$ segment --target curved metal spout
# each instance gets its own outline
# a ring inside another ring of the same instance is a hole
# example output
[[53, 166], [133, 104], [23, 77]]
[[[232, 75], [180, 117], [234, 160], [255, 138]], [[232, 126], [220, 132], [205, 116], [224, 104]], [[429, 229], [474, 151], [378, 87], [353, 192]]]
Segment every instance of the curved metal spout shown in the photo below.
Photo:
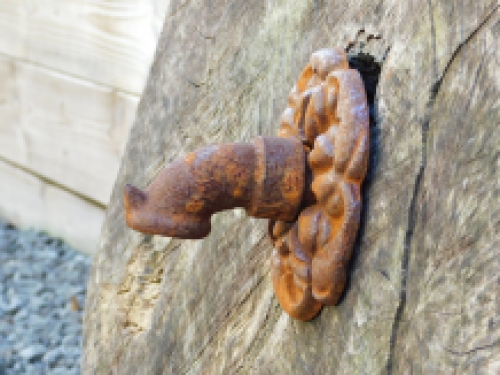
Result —
[[127, 223], [129, 227], [144, 233], [161, 235], [186, 239], [199, 239], [209, 234], [211, 228], [210, 217], [215, 212], [238, 207], [244, 207], [248, 214], [256, 217], [287, 221], [294, 220], [297, 216], [303, 195], [306, 163], [304, 149], [301, 142], [296, 138], [268, 137], [257, 137], [253, 144], [235, 143], [214, 145], [199, 149], [165, 167], [156, 177], [149, 187], [144, 192], [131, 185], [126, 185], [124, 195]]
[[358, 72], [350, 68], [343, 48], [321, 49], [313, 53], [309, 63], [300, 74], [288, 97], [288, 106], [283, 113], [279, 137], [258, 137], [253, 144], [234, 143], [209, 146], [176, 161], [161, 171], [145, 193], [127, 184], [125, 191], [126, 223], [132, 228], [145, 233], [192, 239], [201, 238], [210, 233], [210, 216], [215, 212], [236, 207], [244, 207], [249, 215], [269, 219], [269, 236], [274, 247], [271, 257], [273, 286], [280, 304], [293, 318], [307, 321], [319, 312], [323, 305], [337, 304], [346, 284], [347, 267], [355, 240], [361, 213], [361, 186], [367, 170], [370, 143], [368, 109], [363, 82]]

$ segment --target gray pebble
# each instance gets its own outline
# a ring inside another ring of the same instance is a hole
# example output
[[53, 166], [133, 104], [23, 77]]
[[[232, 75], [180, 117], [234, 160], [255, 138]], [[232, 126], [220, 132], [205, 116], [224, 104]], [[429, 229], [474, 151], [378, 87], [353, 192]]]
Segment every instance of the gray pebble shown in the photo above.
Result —
[[51, 369], [50, 375], [75, 375], [79, 374], [79, 369], [77, 368], [70, 368], [72, 369], [64, 368], [56, 368], [52, 370]]
[[76, 347], [79, 353], [78, 344], [79, 346], [79, 338], [76, 336], [70, 335], [72, 336], [64, 336], [61, 343], [64, 346], [68, 349], [70, 349], [70, 347]]
[[[81, 353], [82, 331], [81, 326], [87, 279], [90, 271], [91, 259], [86, 255], [73, 250], [60, 240], [51, 238], [45, 234], [32, 231], [20, 231], [0, 220], [0, 298], [0, 375], [23, 374], [80, 374], [79, 366]], [[78, 304], [70, 303], [73, 296]]]
[[19, 352], [20, 356], [29, 362], [33, 362], [38, 361], [42, 358], [46, 351], [45, 347], [41, 345], [32, 345], [34, 346], [29, 346], [23, 349]]
[[57, 348], [47, 351], [43, 357], [43, 361], [50, 367], [55, 367], [56, 363], [64, 357], [63, 349], [61, 347], [57, 347]]
[[24, 372], [25, 365], [21, 362], [16, 362], [13, 367], [13, 370], [17, 372], [17, 373], [21, 373]]
[[3, 302], [0, 302], [0, 311], [4, 313], [5, 314], [12, 315], [18, 312], [21, 307], [22, 307], [22, 303], [20, 299], [16, 298], [14, 298], [14, 299], [7, 303]]

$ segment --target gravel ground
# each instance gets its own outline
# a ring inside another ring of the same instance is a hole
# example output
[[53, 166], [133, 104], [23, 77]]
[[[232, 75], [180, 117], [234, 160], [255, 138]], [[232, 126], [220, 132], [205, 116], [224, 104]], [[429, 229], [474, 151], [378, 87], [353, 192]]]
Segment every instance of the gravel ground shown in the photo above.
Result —
[[91, 257], [74, 250], [60, 240], [52, 238], [43, 233], [32, 231], [22, 231], [0, 220], [0, 375], [21, 374], [58, 374], [71, 375], [80, 373], [79, 365], [81, 352], [82, 332], [81, 326], [87, 279], [90, 271]]

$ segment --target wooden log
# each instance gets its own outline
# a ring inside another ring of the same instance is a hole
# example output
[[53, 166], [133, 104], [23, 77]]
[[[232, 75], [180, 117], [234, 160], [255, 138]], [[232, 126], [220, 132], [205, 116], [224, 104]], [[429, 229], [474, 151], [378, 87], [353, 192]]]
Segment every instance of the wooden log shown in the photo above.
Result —
[[[174, 4], [167, 17], [154, 64], [116, 183], [89, 285], [84, 326], [83, 374], [325, 374], [494, 373], [500, 372], [500, 277], [500, 216], [499, 105], [498, 45], [500, 14], [496, 0], [457, 3], [443, 0], [428, 2], [373, 1], [343, 2], [268, 2], [256, 5], [240, 0]], [[336, 307], [324, 308], [312, 322], [297, 322], [281, 310], [272, 292], [268, 260], [272, 248], [266, 237], [265, 222], [245, 218], [240, 211], [223, 213], [214, 218], [211, 236], [201, 241], [183, 241], [141, 235], [125, 227], [122, 195], [125, 182], [144, 188], [164, 163], [207, 143], [248, 140], [259, 134], [275, 134], [288, 92], [313, 50], [333, 46], [346, 47], [351, 53], [362, 51], [383, 62], [374, 104], [375, 121], [371, 129], [372, 155], [364, 191], [362, 222], [344, 297]]]

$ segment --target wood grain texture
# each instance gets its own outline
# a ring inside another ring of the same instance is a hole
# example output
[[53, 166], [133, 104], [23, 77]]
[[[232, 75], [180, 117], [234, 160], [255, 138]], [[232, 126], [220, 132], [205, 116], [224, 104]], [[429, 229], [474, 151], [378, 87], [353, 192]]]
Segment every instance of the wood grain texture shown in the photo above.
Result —
[[73, 247], [87, 253], [91, 254], [95, 253], [96, 241], [100, 233], [105, 214], [104, 208], [100, 207], [54, 185], [45, 181], [10, 164], [0, 161], [0, 173], [1, 177], [0, 194], [2, 201], [0, 208], [0, 216], [8, 218], [17, 225], [24, 228], [35, 228], [49, 233], [55, 237], [63, 238]]
[[0, 40], [0, 52], [17, 59], [35, 64], [59, 72], [137, 95], [142, 92], [166, 10], [169, 5], [169, 0], [124, 0], [114, 1], [92, 0], [83, 2], [76, 0], [63, 1], [59, 0], [31, 1], [5, 0], [0, 3], [0, 29], [2, 33]]
[[[53, 189], [60, 189], [60, 194], [74, 194], [75, 210], [81, 205], [94, 204], [94, 209], [101, 211], [108, 203], [120, 160], [150, 66], [169, 0], [71, 1], [54, 0], [38, 1], [7, 1], [0, 2], [0, 115], [0, 160], [40, 178], [39, 185], [53, 184]], [[98, 234], [94, 231], [86, 234], [93, 239], [84, 242], [80, 239], [85, 233], [78, 234], [65, 230], [65, 215], [61, 215], [59, 227], [54, 222], [49, 225], [36, 220], [31, 222], [30, 208], [21, 199], [15, 211], [8, 203], [0, 202], [0, 210], [9, 215], [7, 219], [22, 227], [53, 228], [53, 235], [71, 234], [77, 237], [63, 237], [71, 243], [85, 243], [84, 251], [90, 251], [90, 243], [97, 245]], [[24, 186], [20, 185], [18, 190], [23, 192]], [[12, 184], [9, 189], [17, 189]]]
[[[380, 374], [461, 373], [488, 374], [500, 371], [499, 277], [500, 261], [499, 161], [498, 48], [500, 16], [497, 1], [353, 2], [347, 7], [340, 1], [269, 2], [252, 5], [244, 1], [173, 2], [159, 44], [156, 58], [121, 167], [104, 226], [101, 248], [95, 259], [85, 308], [83, 374], [298, 374]], [[331, 46], [346, 46], [364, 35], [380, 35], [382, 39], [371, 39], [363, 49], [376, 55], [391, 47], [383, 66], [376, 97], [376, 126], [371, 129], [372, 154], [365, 189], [361, 227], [346, 293], [338, 306], [326, 308], [311, 322], [296, 322], [280, 309], [273, 296], [268, 263], [271, 247], [265, 236], [265, 223], [245, 218], [239, 211], [220, 214], [214, 219], [212, 235], [201, 241], [180, 241], [140, 235], [125, 228], [122, 191], [125, 181], [144, 188], [165, 162], [206, 143], [248, 140], [259, 134], [275, 134], [288, 91], [313, 50]]]
[[138, 97], [124, 93], [36, 66], [0, 56], [0, 78], [4, 83], [0, 89], [0, 115], [4, 120], [0, 123], [0, 157], [21, 165], [84, 195], [104, 205], [108, 202], [121, 157], [135, 113]]

